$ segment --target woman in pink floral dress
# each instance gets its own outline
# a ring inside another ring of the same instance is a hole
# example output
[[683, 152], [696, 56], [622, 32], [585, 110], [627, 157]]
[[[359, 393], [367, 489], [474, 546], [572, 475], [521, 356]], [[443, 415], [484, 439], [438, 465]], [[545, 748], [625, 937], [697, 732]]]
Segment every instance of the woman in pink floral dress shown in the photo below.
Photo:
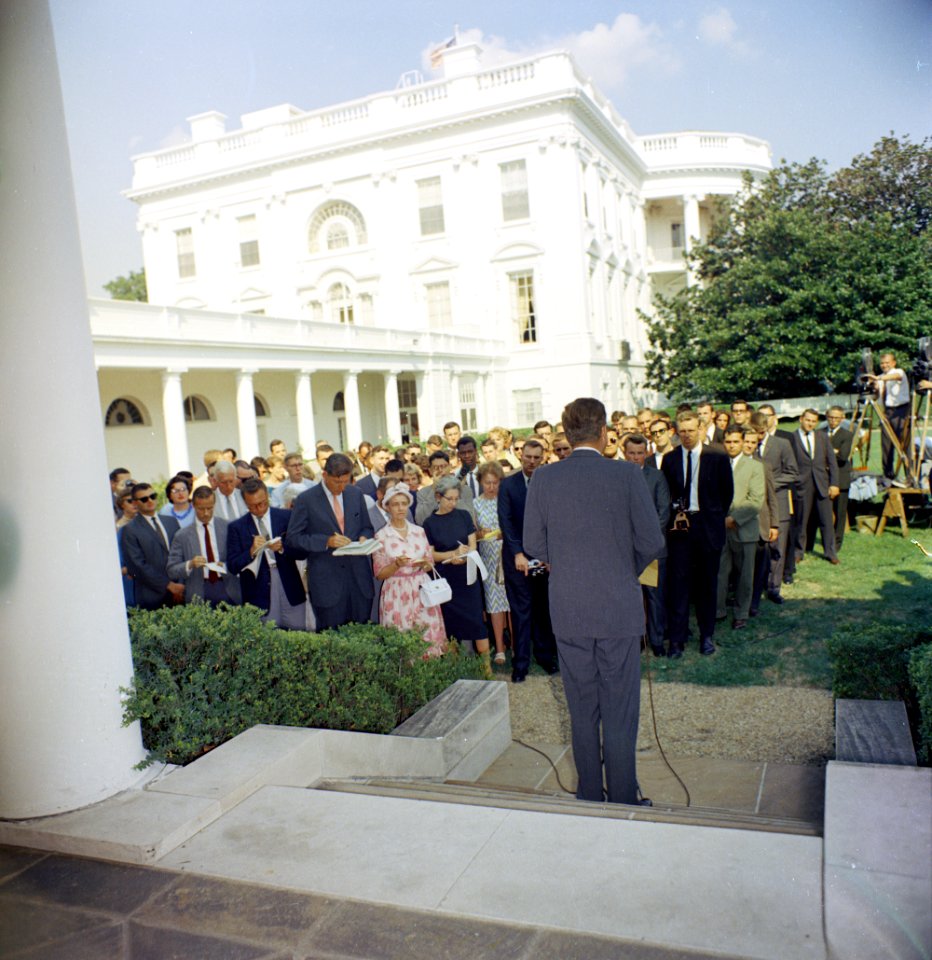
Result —
[[373, 554], [374, 574], [382, 583], [379, 609], [381, 623], [404, 629], [419, 628], [424, 629], [424, 639], [429, 645], [424, 656], [440, 656], [446, 649], [446, 637], [440, 607], [425, 608], [420, 600], [419, 587], [428, 578], [432, 560], [432, 551], [423, 529], [408, 520], [408, 511], [413, 499], [406, 484], [400, 483], [386, 491], [382, 506], [389, 513], [390, 521], [374, 535], [382, 549]]

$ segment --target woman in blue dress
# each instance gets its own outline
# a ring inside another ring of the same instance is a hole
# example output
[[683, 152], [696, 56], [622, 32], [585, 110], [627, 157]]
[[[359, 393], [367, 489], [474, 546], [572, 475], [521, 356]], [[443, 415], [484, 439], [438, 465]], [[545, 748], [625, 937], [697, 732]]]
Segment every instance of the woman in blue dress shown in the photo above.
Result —
[[469, 512], [457, 508], [460, 495], [460, 485], [454, 476], [440, 478], [433, 486], [438, 505], [437, 510], [424, 521], [423, 528], [432, 547], [434, 564], [441, 565], [439, 571], [450, 584], [452, 596], [441, 608], [447, 635], [461, 641], [472, 641], [482, 661], [484, 674], [491, 679], [491, 668], [488, 636], [483, 616], [483, 594], [478, 575], [472, 586], [467, 584], [465, 554], [476, 549], [476, 529]]

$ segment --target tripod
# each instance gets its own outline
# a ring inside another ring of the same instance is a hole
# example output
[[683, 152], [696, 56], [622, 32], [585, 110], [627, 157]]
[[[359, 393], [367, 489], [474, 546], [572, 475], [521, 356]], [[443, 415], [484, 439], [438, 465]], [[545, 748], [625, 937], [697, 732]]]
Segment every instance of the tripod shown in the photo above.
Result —
[[[862, 466], [866, 466], [869, 456], [871, 438], [874, 424], [873, 417], [876, 413], [881, 430], [893, 446], [896, 455], [894, 477], [903, 467], [905, 480], [908, 487], [917, 487], [919, 483], [919, 457], [915, 456], [908, 438], [912, 432], [908, 427], [906, 446], [893, 428], [881, 404], [876, 396], [860, 394], [852, 420], [855, 440], [859, 441], [866, 420], [868, 430], [866, 440], [862, 448], [859, 442], [859, 454], [862, 462]], [[911, 399], [911, 413], [909, 425], [915, 420], [916, 408], [916, 398], [914, 394]], [[927, 399], [926, 421], [923, 438], [928, 428], [929, 411]]]

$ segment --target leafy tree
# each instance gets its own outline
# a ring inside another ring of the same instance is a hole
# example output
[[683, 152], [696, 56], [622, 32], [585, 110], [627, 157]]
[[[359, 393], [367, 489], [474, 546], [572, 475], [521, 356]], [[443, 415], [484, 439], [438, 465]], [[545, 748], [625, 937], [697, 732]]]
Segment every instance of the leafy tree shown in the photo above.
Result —
[[130, 271], [127, 276], [118, 276], [102, 286], [111, 295], [112, 299], [144, 302], [148, 302], [148, 297], [145, 270], [141, 268], [139, 272]]
[[829, 177], [820, 161], [780, 165], [758, 184], [748, 174], [740, 195], [721, 205], [706, 242], [693, 248], [689, 261], [700, 282], [672, 296], [657, 296], [654, 316], [646, 318], [652, 348], [648, 355], [648, 384], [679, 400], [710, 396], [726, 400], [741, 396], [770, 397], [821, 393], [835, 385], [844, 391], [851, 382], [862, 347], [897, 349], [909, 356], [917, 338], [932, 329], [932, 245], [927, 229], [932, 202], [932, 149], [890, 137], [882, 139], [868, 156], [857, 156], [851, 166]]

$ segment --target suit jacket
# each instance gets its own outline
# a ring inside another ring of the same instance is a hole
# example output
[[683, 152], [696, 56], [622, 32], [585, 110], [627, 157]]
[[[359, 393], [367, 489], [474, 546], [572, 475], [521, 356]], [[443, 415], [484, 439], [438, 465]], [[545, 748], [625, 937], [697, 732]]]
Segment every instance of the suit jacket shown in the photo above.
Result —
[[[417, 492], [415, 515], [415, 522], [422, 527], [424, 522], [437, 508], [437, 501], [433, 485], [420, 488]], [[456, 509], [465, 509], [475, 521], [472, 493], [468, 486], [460, 484], [460, 499]]]
[[[201, 550], [198, 532], [200, 524], [196, 521], [192, 524], [181, 529], [172, 540], [168, 558], [168, 574], [172, 581], [185, 583], [185, 602], [190, 602], [195, 597], [204, 597], [204, 585], [205, 581], [203, 569], [192, 568], [189, 575], [186, 568], [187, 562], [197, 556], [203, 555]], [[227, 557], [227, 525], [225, 521], [216, 517], [213, 521], [215, 536], [212, 543], [212, 548], [216, 559], [225, 562]], [[239, 579], [229, 571], [221, 576], [229, 601], [234, 604], [241, 604], [241, 591]]]
[[795, 449], [791, 441], [781, 436], [778, 433], [767, 438], [762, 459], [764, 463], [770, 467], [777, 494], [779, 512], [778, 519], [782, 523], [790, 520], [790, 502], [791, 492], [795, 491], [799, 478]]
[[[662, 531], [666, 531], [669, 527], [671, 514], [671, 500], [668, 486], [666, 480], [660, 470], [653, 466], [649, 460], [645, 460], [643, 475], [658, 516], [658, 520]], [[667, 553], [665, 544], [660, 558], [666, 557]]]
[[[267, 611], [270, 607], [271, 587], [271, 572], [265, 550], [256, 575], [246, 568], [254, 561], [249, 552], [257, 532], [253, 516], [248, 513], [227, 526], [227, 565], [231, 573], [239, 575], [243, 603], [250, 604]], [[285, 545], [283, 551], [275, 554], [275, 559], [283, 589], [288, 600], [293, 605], [301, 604], [307, 597], [296, 561], [299, 557], [291, 548], [286, 533], [288, 529], [291, 511], [270, 507], [264, 519], [270, 528], [272, 537], [285, 536]]]
[[[308, 590], [314, 607], [331, 607], [339, 602], [345, 591], [351, 590], [370, 600], [373, 595], [373, 578], [370, 557], [335, 557], [332, 549], [327, 547], [327, 541], [339, 528], [323, 482], [301, 494], [294, 502], [288, 527], [287, 540], [290, 550], [299, 557], [307, 559]], [[344, 534], [353, 542], [362, 537], [373, 538], [374, 532], [363, 494], [357, 486], [347, 486], [343, 492]]]
[[828, 439], [826, 432], [821, 430], [813, 430], [811, 434], [814, 446], [814, 454], [811, 459], [797, 430], [792, 440], [800, 472], [801, 480], [811, 477], [820, 498], [826, 498], [829, 494], [828, 487], [838, 485], [838, 469], [834, 451]]
[[764, 466], [761, 461], [742, 455], [733, 466], [734, 494], [728, 514], [737, 524], [737, 529], [727, 529], [727, 537], [742, 543], [754, 543], [760, 538], [760, 511], [764, 504], [766, 495]]
[[[733, 500], [734, 486], [731, 466], [727, 455], [709, 446], [701, 448], [698, 483], [698, 500], [699, 512], [691, 517], [691, 533], [699, 536], [707, 549], [720, 551], [725, 544], [725, 531], [724, 520]], [[672, 501], [684, 500], [686, 494], [682, 447], [664, 455], [661, 465], [661, 469], [667, 481]]]
[[838, 485], [841, 491], [850, 489], [852, 467], [851, 466], [851, 452], [853, 441], [853, 433], [845, 427], [840, 427], [829, 437], [829, 441], [835, 453], [838, 469]]
[[754, 459], [763, 466], [765, 481], [765, 497], [763, 505], [759, 513], [759, 534], [762, 541], [769, 541], [770, 528], [776, 528], [779, 523], [780, 509], [772, 471], [768, 464], [764, 463], [756, 453]]
[[[218, 489], [214, 491], [216, 504], [215, 509], [214, 516], [225, 520], [228, 524], [248, 513], [242, 494], [239, 489], [235, 489], [230, 498], [233, 502], [231, 505], [226, 497]], [[235, 507], [236, 517], [228, 516], [228, 507]]]
[[[596, 450], [576, 449], [568, 458], [537, 470], [527, 491], [522, 540], [527, 554], [550, 564], [549, 595], [552, 624], [557, 637], [609, 638], [640, 637], [644, 631], [644, 607], [638, 576], [664, 550], [664, 539], [642, 470], [632, 463], [604, 459]], [[510, 477], [500, 487], [499, 504], [504, 487]]]
[[369, 473], [354, 484], [355, 488], [374, 500], [376, 499], [376, 492], [377, 484], [371, 473]]
[[[523, 575], [516, 572], [514, 560], [516, 555], [521, 552], [530, 558], [535, 558], [536, 554], [531, 553], [524, 548], [523, 539], [524, 520], [528, 486], [523, 470], [512, 473], [501, 482], [497, 501], [498, 507], [499, 526], [502, 534], [502, 564], [505, 575], [514, 577]], [[544, 467], [539, 467], [531, 477], [535, 477]]]
[[[146, 609], [155, 609], [162, 606], [170, 579], [167, 570], [169, 550], [160, 534], [153, 529], [147, 518], [140, 514], [123, 527], [122, 542], [124, 558], [128, 572], [134, 579], [136, 605]], [[159, 517], [170, 543], [180, 528], [177, 520], [172, 517]]]

